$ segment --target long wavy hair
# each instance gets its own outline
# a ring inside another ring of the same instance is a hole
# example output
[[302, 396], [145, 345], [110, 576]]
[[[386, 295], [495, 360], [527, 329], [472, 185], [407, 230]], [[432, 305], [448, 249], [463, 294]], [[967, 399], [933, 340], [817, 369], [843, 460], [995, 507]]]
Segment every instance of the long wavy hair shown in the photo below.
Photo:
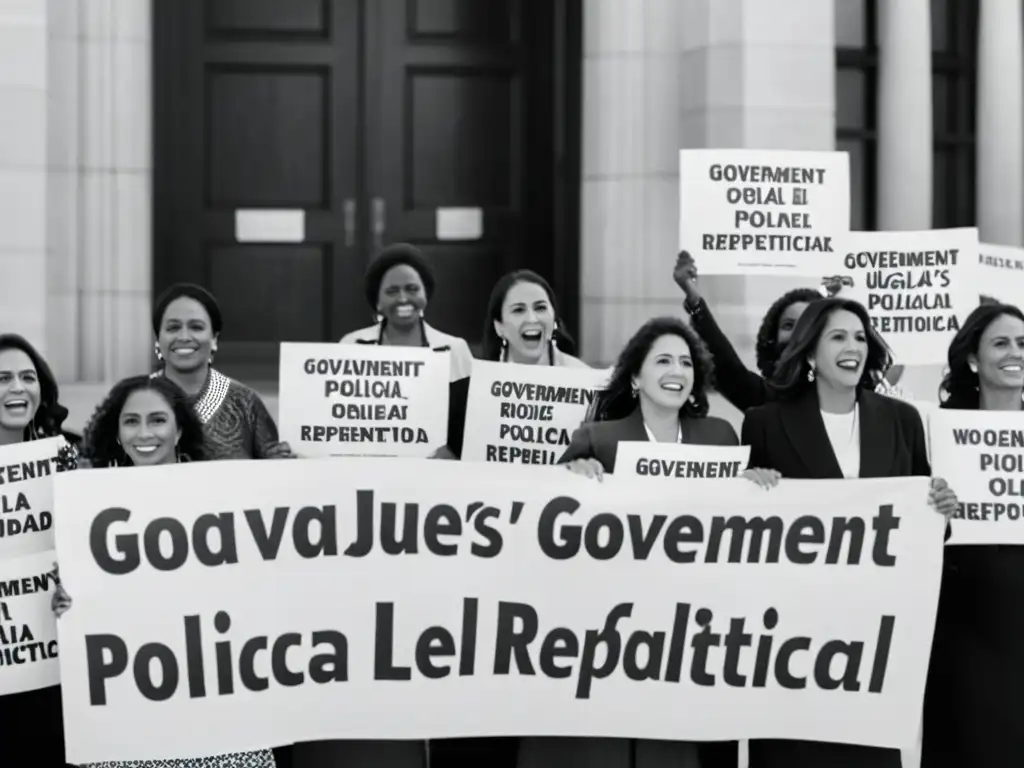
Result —
[[588, 414], [588, 421], [606, 421], [625, 418], [637, 408], [638, 404], [632, 393], [632, 379], [638, 375], [655, 342], [663, 336], [674, 335], [683, 339], [689, 346], [694, 368], [693, 386], [690, 397], [680, 410], [680, 417], [697, 418], [705, 417], [709, 412], [708, 392], [713, 386], [714, 369], [711, 356], [705, 344], [695, 331], [680, 319], [673, 317], [657, 317], [646, 322], [627, 343], [618, 358], [608, 385], [597, 394]]
[[996, 302], [980, 304], [968, 316], [950, 344], [947, 355], [947, 370], [939, 387], [940, 407], [951, 409], [979, 409], [980, 403], [979, 375], [970, 369], [969, 356], [977, 354], [982, 334], [995, 320], [1004, 315], [1008, 315], [1024, 321], [1024, 313], [1016, 306]]
[[566, 329], [565, 324], [560, 316], [554, 292], [547, 280], [533, 271], [524, 269], [511, 272], [499, 279], [492, 290], [488, 302], [483, 332], [482, 351], [482, 359], [496, 361], [501, 360], [502, 344], [494, 326], [501, 318], [503, 305], [509, 291], [518, 283], [533, 283], [545, 291], [555, 318], [555, 327], [551, 341], [563, 352], [571, 355], [575, 355], [575, 341]]
[[62, 427], [70, 412], [59, 401], [59, 388], [55, 377], [50, 367], [34, 346], [23, 337], [16, 334], [0, 334], [0, 351], [14, 349], [20, 350], [30, 358], [36, 370], [40, 386], [40, 403], [31, 423], [26, 427], [23, 439], [28, 440], [62, 435]]
[[182, 435], [176, 448], [180, 460], [200, 461], [204, 459], [204, 443], [203, 426], [193, 409], [189, 406], [185, 392], [166, 377], [143, 375], [127, 378], [115, 384], [105, 399], [97, 408], [84, 433], [82, 454], [92, 467], [132, 466], [133, 463], [118, 441], [120, 415], [129, 396], [136, 391], [150, 390], [161, 396], [170, 406]]
[[765, 315], [758, 331], [755, 349], [757, 366], [762, 375], [766, 380], [770, 380], [773, 376], [776, 365], [783, 351], [778, 344], [779, 327], [783, 313], [794, 303], [810, 303], [823, 299], [822, 295], [817, 290], [806, 288], [799, 288], [787, 292], [772, 304]]
[[851, 299], [819, 297], [816, 301], [811, 302], [796, 324], [792, 335], [777, 364], [770, 384], [780, 399], [795, 399], [816, 386], [807, 377], [810, 367], [808, 360], [813, 354], [826, 327], [829, 317], [836, 311], [845, 310], [855, 314], [862, 322], [865, 332], [868, 350], [865, 364], [859, 387], [873, 390], [879, 376], [883, 376], [892, 363], [892, 352], [872, 325], [868, 313], [862, 304]]

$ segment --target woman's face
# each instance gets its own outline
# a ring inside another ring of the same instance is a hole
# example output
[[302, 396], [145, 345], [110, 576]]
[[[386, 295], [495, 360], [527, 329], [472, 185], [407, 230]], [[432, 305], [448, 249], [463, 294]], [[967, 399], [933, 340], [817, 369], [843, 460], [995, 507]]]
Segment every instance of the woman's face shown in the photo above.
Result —
[[544, 288], [536, 283], [523, 281], [515, 284], [507, 292], [501, 308], [500, 320], [495, 321], [494, 326], [499, 337], [507, 340], [510, 360], [518, 363], [535, 364], [543, 361], [554, 331], [555, 315], [551, 300]]
[[384, 274], [379, 290], [377, 310], [385, 319], [388, 325], [404, 328], [408, 328], [417, 323], [421, 313], [427, 306], [426, 292], [420, 274], [412, 267], [405, 264], [397, 264]]
[[31, 359], [24, 351], [14, 348], [0, 350], [0, 427], [6, 431], [22, 431], [31, 423], [35, 416], [41, 401], [41, 387], [37, 371]]
[[213, 331], [211, 320], [204, 306], [199, 302], [191, 298], [182, 296], [172, 301], [165, 310], [158, 337], [159, 346], [166, 364], [175, 371], [190, 372], [209, 364], [212, 354], [217, 348], [217, 338]]
[[129, 395], [120, 413], [118, 424], [118, 440], [133, 464], [147, 466], [174, 463], [176, 459], [176, 447], [181, 435], [171, 406], [160, 393], [150, 389], [138, 389]]
[[830, 313], [815, 349], [813, 356], [809, 361], [814, 369], [816, 378], [826, 384], [836, 389], [853, 389], [857, 387], [863, 375], [868, 355], [868, 345], [865, 329], [859, 317], [854, 313], [844, 309], [836, 309]]
[[807, 302], [798, 301], [789, 305], [785, 308], [780, 316], [777, 334], [776, 346], [780, 353], [785, 347], [792, 335], [794, 329], [799, 319], [808, 306]]
[[985, 329], [980, 337], [977, 353], [969, 358], [969, 362], [977, 366], [980, 383], [990, 389], [1007, 389], [1020, 390], [1024, 385], [1024, 322], [1012, 315], [1003, 314], [998, 316]]
[[633, 380], [633, 385], [638, 391], [639, 398], [665, 410], [679, 410], [684, 406], [692, 391], [694, 380], [694, 366], [689, 345], [684, 339], [675, 334], [667, 334], [658, 338], [651, 347], [642, 365], [639, 373]]

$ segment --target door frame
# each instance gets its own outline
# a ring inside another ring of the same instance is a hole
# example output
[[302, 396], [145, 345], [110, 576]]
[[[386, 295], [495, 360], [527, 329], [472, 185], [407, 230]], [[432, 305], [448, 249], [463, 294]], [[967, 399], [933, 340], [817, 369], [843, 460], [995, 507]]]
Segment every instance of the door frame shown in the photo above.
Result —
[[[554, 223], [549, 277], [556, 293], [561, 314], [579, 344], [585, 332], [580, 323], [580, 203], [582, 140], [582, 50], [583, 0], [525, 0], [551, 6], [554, 61], [550, 63], [555, 95], [552, 126], [555, 148], [554, 188], [552, 192]], [[179, 127], [185, 105], [174, 74], [177, 67], [198, 65], [188, 60], [190, 39], [180, 11], [181, 0], [152, 0], [151, 32], [152, 36], [153, 95], [152, 250], [152, 300], [175, 279], [174, 230], [179, 224], [179, 210], [190, 208], [185, 194], [187, 174], [201, 173], [202, 169], [188, 169], [175, 162], [178, 144], [185, 138]]]

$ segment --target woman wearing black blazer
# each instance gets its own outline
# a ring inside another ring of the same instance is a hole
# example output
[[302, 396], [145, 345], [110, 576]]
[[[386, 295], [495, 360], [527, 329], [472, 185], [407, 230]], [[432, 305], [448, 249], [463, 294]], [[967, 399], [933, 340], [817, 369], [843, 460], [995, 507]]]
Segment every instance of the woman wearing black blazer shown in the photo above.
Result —
[[[921, 768], [960, 768], [964, 766], [1024, 766], [1024, 627], [1024, 547], [1012, 545], [957, 545], [946, 548], [942, 588], [925, 701]], [[943, 409], [1021, 412], [1024, 408], [1024, 313], [1017, 307], [990, 301], [971, 312], [948, 349], [948, 372], [940, 387]], [[1018, 426], [1020, 417], [1010, 417]]]
[[[800, 317], [809, 304], [826, 296], [835, 296], [844, 286], [842, 277], [825, 277], [820, 290], [796, 288], [782, 295], [769, 307], [758, 330], [755, 348], [758, 372], [749, 370], [719, 326], [698, 288], [696, 263], [687, 251], [680, 251], [672, 277], [685, 294], [684, 307], [690, 317], [692, 325], [707, 345], [715, 361], [718, 381], [717, 391], [740, 412], [762, 405], [775, 397], [770, 382], [779, 359]], [[900, 391], [894, 384], [902, 373], [902, 366], [894, 366], [879, 373], [875, 381], [875, 392], [901, 397]]]
[[[559, 461], [573, 471], [596, 479], [614, 471], [619, 441], [683, 442], [696, 444], [739, 445], [735, 430], [725, 420], [708, 417], [707, 391], [711, 384], [713, 368], [710, 356], [697, 334], [679, 319], [667, 317], [650, 320], [630, 339], [619, 357], [607, 387], [597, 394], [587, 422], [574, 432], [570, 445]], [[521, 741], [519, 768], [692, 768], [715, 768], [719, 764], [705, 759], [704, 746], [713, 751], [718, 744], [698, 745], [687, 742], [601, 738], [532, 738]], [[732, 744], [732, 762], [725, 765], [736, 765], [736, 747]]]
[[[864, 306], [850, 300], [831, 298], [812, 303], [801, 317], [772, 377], [777, 399], [747, 412], [742, 429], [742, 442], [751, 447], [749, 477], [769, 488], [781, 477], [799, 479], [875, 478], [930, 475], [923, 424], [917, 410], [908, 403], [873, 393], [873, 373], [885, 369], [891, 354], [873, 328]], [[750, 742], [750, 768], [901, 768], [900, 750], [856, 745], [794, 740], [758, 740]], [[947, 517], [956, 511], [957, 498], [942, 479], [933, 479], [928, 503]]]

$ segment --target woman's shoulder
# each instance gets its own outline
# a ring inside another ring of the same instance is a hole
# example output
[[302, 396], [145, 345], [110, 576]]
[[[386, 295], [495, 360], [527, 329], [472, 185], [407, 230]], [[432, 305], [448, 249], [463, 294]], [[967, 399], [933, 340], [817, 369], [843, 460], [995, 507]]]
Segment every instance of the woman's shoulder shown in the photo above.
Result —
[[339, 343], [345, 344], [362, 343], [375, 343], [379, 337], [380, 331], [380, 324], [375, 324], [363, 328], [357, 329], [346, 334], [340, 339]]
[[875, 408], [889, 415], [894, 418], [911, 420], [920, 419], [920, 411], [914, 404], [900, 398], [870, 390], [864, 390], [861, 395], [861, 402], [869, 402]]
[[590, 366], [575, 356], [568, 354], [559, 350], [557, 358], [557, 365], [570, 368], [581, 368], [590, 369]]

